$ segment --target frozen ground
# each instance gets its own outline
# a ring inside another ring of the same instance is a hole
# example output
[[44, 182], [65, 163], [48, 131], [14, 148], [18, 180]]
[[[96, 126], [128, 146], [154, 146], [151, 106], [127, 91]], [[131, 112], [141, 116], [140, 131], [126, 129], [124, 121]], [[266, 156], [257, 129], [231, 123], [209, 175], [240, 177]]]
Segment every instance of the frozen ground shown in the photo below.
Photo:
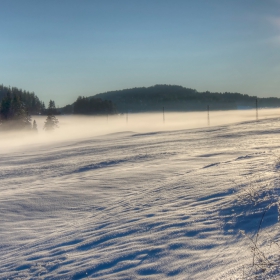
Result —
[[[31, 144], [16, 146], [21, 139], [9, 146], [7, 138], [1, 146], [0, 173], [0, 279], [213, 279], [245, 279], [253, 277], [255, 272], [263, 279], [276, 279], [278, 275], [279, 248], [276, 242], [280, 239], [278, 216], [280, 135], [280, 121], [277, 117], [257, 121], [250, 121], [199, 128], [160, 131], [150, 129], [146, 132], [125, 131], [103, 135], [80, 137], [73, 130], [71, 139], [49, 142], [35, 141]], [[250, 238], [257, 239], [254, 263], [259, 263], [264, 253], [263, 263], [269, 262], [274, 265], [265, 265], [266, 270], [260, 273], [258, 265], [252, 266], [254, 255]], [[258, 237], [256, 234], [261, 223]]]

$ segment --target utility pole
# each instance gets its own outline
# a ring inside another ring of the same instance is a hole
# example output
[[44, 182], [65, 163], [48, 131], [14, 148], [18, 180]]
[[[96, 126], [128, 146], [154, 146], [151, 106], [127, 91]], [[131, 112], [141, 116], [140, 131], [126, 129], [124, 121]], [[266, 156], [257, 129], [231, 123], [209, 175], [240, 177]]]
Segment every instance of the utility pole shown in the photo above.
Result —
[[209, 105], [207, 105], [207, 114], [208, 126], [210, 126], [210, 118], [209, 109]]
[[164, 106], [163, 109], [163, 123], [165, 123], [165, 117]]
[[258, 121], [258, 98], [256, 98], [256, 121]]

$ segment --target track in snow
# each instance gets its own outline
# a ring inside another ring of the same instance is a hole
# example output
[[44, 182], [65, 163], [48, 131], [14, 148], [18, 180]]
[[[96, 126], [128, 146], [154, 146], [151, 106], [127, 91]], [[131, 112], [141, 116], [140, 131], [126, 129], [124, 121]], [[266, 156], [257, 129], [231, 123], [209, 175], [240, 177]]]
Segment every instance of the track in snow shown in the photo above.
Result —
[[[275, 156], [279, 150], [280, 120], [268, 119], [257, 122], [248, 122], [207, 128], [147, 133], [128, 132], [90, 138], [76, 141], [37, 145], [35, 150], [31, 145], [19, 150], [2, 151], [0, 162], [1, 195], [0, 200], [0, 279], [81, 279], [85, 278], [110, 279], [237, 279], [242, 277], [242, 267], [251, 263], [252, 255], [249, 249], [250, 242], [237, 232], [243, 229], [246, 234], [253, 235], [256, 231], [263, 210], [271, 201], [264, 200], [260, 208], [253, 208], [250, 204], [237, 201], [237, 193], [242, 195], [252, 180], [257, 188], [268, 185], [276, 202], [278, 193], [278, 170], [275, 166]], [[262, 226], [276, 239], [278, 238], [278, 208], [273, 206]]]

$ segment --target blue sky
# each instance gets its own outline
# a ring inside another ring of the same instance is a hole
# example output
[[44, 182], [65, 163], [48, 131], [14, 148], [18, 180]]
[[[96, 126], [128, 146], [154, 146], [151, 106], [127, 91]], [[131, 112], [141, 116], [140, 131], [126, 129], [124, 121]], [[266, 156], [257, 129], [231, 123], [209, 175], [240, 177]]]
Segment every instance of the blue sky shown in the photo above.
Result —
[[174, 84], [197, 89], [198, 91], [237, 92], [251, 95], [280, 97], [280, 2], [276, 0], [189, 0], [61, 0], [0, 0], [0, 82], [7, 86], [14, 86], [34, 92], [47, 103], [49, 99], [54, 99], [59, 107], [73, 102], [80, 95], [88, 96], [107, 91], [134, 87], [151, 86], [157, 84]]

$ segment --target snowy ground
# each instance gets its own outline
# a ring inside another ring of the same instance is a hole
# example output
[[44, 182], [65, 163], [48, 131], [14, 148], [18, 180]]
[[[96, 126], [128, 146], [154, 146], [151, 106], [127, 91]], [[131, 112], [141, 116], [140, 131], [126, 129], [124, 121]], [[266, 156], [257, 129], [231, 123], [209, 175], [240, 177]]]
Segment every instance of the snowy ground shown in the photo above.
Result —
[[[0, 156], [0, 214], [0, 279], [221, 279], [245, 279], [253, 277], [258, 265], [252, 266], [254, 255], [250, 238], [258, 238], [255, 253], [255, 263], [259, 262], [263, 252], [263, 263], [269, 261], [273, 266], [265, 265], [266, 270], [258, 274], [262, 279], [275, 279], [279, 272], [278, 260], [279, 248], [276, 243], [280, 238], [278, 218], [278, 210], [280, 154], [280, 118], [268, 118], [257, 121], [248, 121], [214, 126], [175, 130], [167, 129], [161, 131], [151, 128], [145, 132], [143, 128], [125, 131], [125, 126], [117, 133], [80, 137], [73, 131], [70, 141], [66, 138], [51, 142], [44, 142], [39, 138], [19, 146], [20, 139], [15, 139], [8, 145], [8, 138], [2, 141]], [[261, 222], [259, 236], [255, 235]], [[164, 125], [168, 126], [168, 114]], [[63, 117], [60, 122], [63, 132]]]

